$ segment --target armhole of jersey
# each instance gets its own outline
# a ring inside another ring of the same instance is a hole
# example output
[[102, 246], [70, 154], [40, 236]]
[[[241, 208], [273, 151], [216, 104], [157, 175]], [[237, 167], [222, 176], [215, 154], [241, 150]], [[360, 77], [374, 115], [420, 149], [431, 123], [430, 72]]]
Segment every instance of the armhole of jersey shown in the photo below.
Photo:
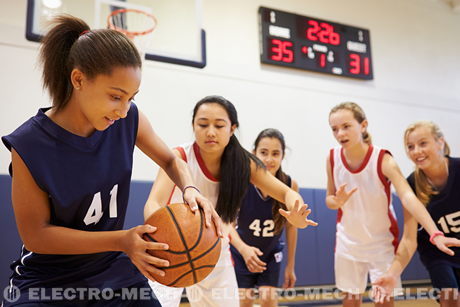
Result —
[[382, 167], [384, 155], [387, 153], [391, 156], [391, 154], [388, 150], [382, 149], [381, 149], [379, 153], [378, 159], [377, 162], [377, 170], [378, 176], [385, 189], [385, 191], [387, 195], [388, 203], [390, 203], [391, 199], [391, 191], [390, 187], [391, 183], [388, 178], [387, 179], [383, 173]]
[[174, 149], [177, 149], [179, 151], [182, 158], [182, 161], [183, 159], [186, 163], [187, 161], [187, 159], [184, 148], [182, 147], [177, 147]]
[[331, 169], [331, 178], [334, 185], [335, 187], [334, 176], [334, 148], [331, 148], [330, 151], [329, 158]]

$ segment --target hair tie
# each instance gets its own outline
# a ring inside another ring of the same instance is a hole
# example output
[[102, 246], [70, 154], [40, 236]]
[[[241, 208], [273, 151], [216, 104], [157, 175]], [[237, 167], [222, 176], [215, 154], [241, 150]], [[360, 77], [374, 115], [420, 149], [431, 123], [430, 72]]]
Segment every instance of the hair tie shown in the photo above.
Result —
[[91, 31], [89, 30], [85, 30], [81, 32], [79, 36], [85, 35], [87, 33]]

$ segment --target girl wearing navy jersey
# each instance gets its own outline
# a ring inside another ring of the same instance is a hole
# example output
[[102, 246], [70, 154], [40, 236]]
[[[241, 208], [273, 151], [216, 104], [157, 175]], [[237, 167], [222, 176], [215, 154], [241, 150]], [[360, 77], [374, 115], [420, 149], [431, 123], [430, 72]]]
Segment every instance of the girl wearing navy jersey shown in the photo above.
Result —
[[460, 287], [460, 251], [459, 247], [454, 247], [455, 255], [451, 256], [443, 253], [436, 249], [431, 243], [434, 238], [446, 236], [452, 240], [452, 245], [460, 239], [459, 219], [460, 215], [460, 159], [449, 156], [450, 150], [439, 127], [432, 122], [422, 121], [410, 125], [406, 130], [404, 136], [405, 148], [409, 158], [415, 165], [415, 170], [408, 178], [408, 182], [419, 199], [426, 207], [432, 218], [441, 230], [430, 235], [424, 228], [418, 228], [417, 221], [405, 211], [405, 234], [398, 249], [394, 262], [386, 275], [377, 281], [379, 298], [381, 301], [394, 287], [394, 279], [398, 278], [411, 259], [416, 249], [419, 253], [421, 261], [429, 272], [433, 288], [441, 291], [439, 298], [441, 306], [460, 306], [460, 300], [458, 291]]
[[[297, 239], [297, 229], [285, 221], [278, 212], [278, 208], [285, 208], [284, 204], [275, 200], [254, 185], [250, 185], [241, 206], [236, 223], [237, 228], [231, 230], [231, 250], [235, 265], [236, 276], [241, 293], [240, 306], [252, 306], [254, 301], [254, 288], [258, 287], [261, 306], [277, 306], [277, 289], [283, 255], [282, 250], [284, 244], [281, 239], [282, 230], [286, 227], [287, 255], [287, 262], [284, 274], [283, 288], [289, 288], [294, 286], [296, 279], [294, 270]], [[298, 184], [282, 171], [281, 164], [285, 154], [285, 139], [281, 132], [276, 129], [269, 128], [260, 132], [255, 141], [253, 153], [262, 161], [269, 172], [294, 190], [298, 192]]]
[[[267, 172], [262, 162], [242, 147], [234, 134], [235, 130], [239, 125], [236, 109], [232, 103], [223, 97], [219, 96], [207, 96], [199, 101], [194, 108], [192, 122], [195, 138], [195, 142], [176, 148], [176, 155], [187, 161], [191, 170], [194, 181], [203, 194], [216, 206], [216, 210], [224, 222], [224, 237], [221, 244], [222, 248], [219, 260], [214, 269], [204, 280], [192, 286], [186, 288], [187, 295], [192, 306], [210, 306], [235, 307], [239, 306], [238, 287], [229, 249], [229, 240], [228, 236], [231, 223], [235, 221], [242, 201], [246, 191], [250, 187], [250, 183], [254, 184], [275, 199], [286, 204], [286, 211], [280, 208], [280, 212], [293, 226], [303, 228], [317, 223], [307, 219], [310, 212], [299, 194]], [[144, 213], [146, 218], [159, 208], [173, 202], [181, 201], [173, 182], [169, 179], [165, 172], [160, 170], [152, 188]], [[164, 307], [175, 306], [179, 305], [183, 289], [167, 287], [156, 283], [151, 283], [153, 288], [159, 300]]]
[[[391, 265], [398, 242], [397, 226], [391, 204], [390, 182], [393, 184], [404, 207], [424, 226], [431, 238], [431, 242], [441, 251], [450, 255], [454, 252], [446, 246], [452, 244], [451, 240], [439, 235], [439, 230], [427, 211], [414, 194], [391, 155], [388, 151], [372, 145], [367, 129], [368, 122], [363, 111], [357, 104], [349, 102], [337, 105], [330, 112], [329, 123], [335, 138], [342, 145], [331, 150], [327, 160], [327, 169], [328, 179], [326, 203], [329, 208], [338, 210], [335, 256], [335, 274], [337, 287], [344, 292], [343, 306], [358, 306], [367, 284], [368, 273], [372, 283], [384, 275]], [[393, 306], [393, 300], [391, 299], [382, 303], [387, 306]], [[395, 280], [396, 284], [400, 285], [400, 280]]]
[[141, 58], [133, 43], [123, 34], [112, 30], [91, 30], [85, 22], [67, 14], [53, 19], [53, 27], [43, 39], [40, 56], [43, 67], [43, 80], [52, 100], [52, 107], [39, 109], [38, 113], [2, 140], [11, 153], [12, 199], [18, 230], [24, 244], [19, 258], [12, 266], [13, 272], [3, 306], [18, 304], [48, 306], [67, 304], [71, 306], [86, 306], [90, 304], [97, 306], [159, 306], [144, 276], [153, 279], [156, 274], [165, 274], [155, 266], [168, 266], [167, 261], [148, 255], [146, 249], [167, 249], [166, 244], [143, 241], [142, 234], [156, 231], [154, 226], [142, 225], [126, 230], [122, 230], [128, 202], [134, 147], [138, 147], [164, 170], [184, 192], [184, 199], [194, 207], [198, 204], [204, 207], [208, 218], [212, 215], [217, 224], [219, 219], [209, 202], [195, 189], [191, 188], [193, 181], [185, 163], [174, 155], [155, 133], [148, 121], [133, 102], [141, 81]]

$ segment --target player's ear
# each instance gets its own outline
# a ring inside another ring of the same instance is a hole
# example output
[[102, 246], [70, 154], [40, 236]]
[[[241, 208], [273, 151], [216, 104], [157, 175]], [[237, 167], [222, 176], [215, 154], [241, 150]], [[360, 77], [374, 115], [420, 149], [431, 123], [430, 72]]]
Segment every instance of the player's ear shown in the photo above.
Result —
[[75, 88], [73, 89], [79, 90], [82, 86], [84, 75], [82, 71], [77, 68], [74, 68], [71, 73], [70, 79], [73, 87]]
[[234, 132], [237, 127], [236, 124], [233, 124], [231, 127], [231, 134], [232, 136]]

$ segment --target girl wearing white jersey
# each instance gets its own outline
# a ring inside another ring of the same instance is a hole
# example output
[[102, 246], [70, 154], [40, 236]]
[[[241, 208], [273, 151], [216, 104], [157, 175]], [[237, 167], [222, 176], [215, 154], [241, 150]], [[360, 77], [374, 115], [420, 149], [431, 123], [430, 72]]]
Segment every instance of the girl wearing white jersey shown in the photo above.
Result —
[[[191, 171], [196, 187], [204, 195], [216, 205], [216, 211], [227, 226], [236, 219], [241, 202], [250, 183], [255, 185], [273, 198], [285, 203], [290, 212], [280, 209], [280, 213], [292, 224], [297, 227], [303, 228], [317, 223], [307, 219], [310, 212], [300, 195], [267, 172], [262, 162], [241, 147], [234, 133], [239, 124], [236, 110], [232, 103], [220, 96], [207, 96], [198, 102], [194, 109], [192, 123], [195, 136], [195, 143], [176, 149], [176, 154], [186, 161]], [[187, 295], [192, 306], [222, 306], [229, 307], [239, 306], [238, 288], [229, 249], [228, 228], [224, 226], [221, 255], [215, 268], [209, 276], [197, 284], [186, 288]], [[144, 213], [145, 219], [159, 208], [173, 202], [182, 202], [182, 198], [174, 184], [161, 169], [152, 188], [150, 195], [145, 207]], [[179, 305], [183, 289], [167, 287], [156, 283], [150, 283], [162, 306], [166, 307]]]
[[[326, 202], [328, 208], [338, 210], [335, 258], [335, 276], [337, 288], [344, 292], [343, 306], [359, 306], [367, 284], [368, 274], [372, 283], [387, 271], [393, 260], [398, 241], [398, 230], [394, 213], [391, 203], [391, 190], [390, 186], [392, 182], [403, 205], [427, 231], [431, 236], [439, 231], [423, 205], [419, 201], [402, 175], [396, 163], [388, 151], [372, 145], [370, 136], [367, 130], [368, 122], [362, 109], [356, 103], [348, 102], [334, 106], [329, 115], [329, 123], [335, 137], [341, 146], [330, 150], [327, 160], [327, 170], [328, 178]], [[433, 236], [433, 242], [437, 248], [446, 253], [453, 255], [453, 251], [448, 248], [446, 238], [439, 236]], [[376, 305], [381, 306], [394, 306], [393, 299]], [[400, 288], [400, 279], [396, 282]]]

